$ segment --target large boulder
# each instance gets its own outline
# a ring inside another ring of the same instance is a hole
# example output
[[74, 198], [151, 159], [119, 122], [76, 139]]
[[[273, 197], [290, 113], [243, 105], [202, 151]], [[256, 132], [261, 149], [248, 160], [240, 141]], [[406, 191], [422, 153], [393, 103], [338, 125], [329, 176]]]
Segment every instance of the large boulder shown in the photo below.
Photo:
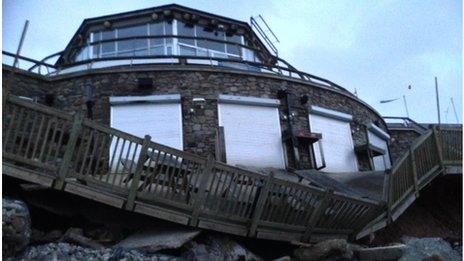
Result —
[[310, 261], [323, 260], [328, 260], [349, 259], [353, 256], [353, 252], [349, 246], [346, 240], [342, 239], [333, 239], [320, 242], [312, 246], [308, 247], [301, 248], [294, 250], [294, 257], [298, 260], [306, 260]]
[[227, 261], [238, 260], [262, 260], [260, 258], [226, 235], [222, 234], [208, 234], [198, 242], [191, 241], [188, 245], [188, 250], [183, 254], [182, 258], [189, 260], [223, 260]]
[[165, 249], [177, 249], [197, 236], [200, 232], [199, 230], [195, 230], [179, 227], [163, 228], [159, 227], [157, 228], [148, 230], [133, 234], [119, 242], [116, 246], [127, 249], [137, 249], [145, 252], [152, 253]]
[[22, 201], [18, 200], [2, 198], [2, 236], [3, 242], [2, 244], [3, 248], [2, 257], [12, 256], [16, 255], [21, 252], [26, 248], [30, 241], [31, 233], [31, 223], [29, 211], [26, 204]]

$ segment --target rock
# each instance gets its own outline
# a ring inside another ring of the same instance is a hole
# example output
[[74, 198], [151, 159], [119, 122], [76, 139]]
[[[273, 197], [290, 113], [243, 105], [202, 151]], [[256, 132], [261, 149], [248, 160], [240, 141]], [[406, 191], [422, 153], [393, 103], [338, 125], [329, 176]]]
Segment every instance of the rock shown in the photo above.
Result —
[[94, 249], [103, 249], [103, 246], [97, 242], [83, 235], [83, 233], [82, 229], [78, 228], [69, 228], [62, 237], [60, 241], [77, 244], [84, 247], [88, 247]]
[[408, 247], [403, 255], [399, 260], [405, 261], [408, 260], [450, 260], [450, 261], [457, 260], [461, 260], [460, 254], [452, 248], [450, 244], [441, 238], [425, 238], [403, 237], [402, 240]]
[[26, 261], [33, 260], [82, 260], [97, 261], [103, 260], [114, 261], [119, 260], [134, 261], [138, 260], [147, 261], [151, 260], [154, 261], [164, 261], [177, 260], [176, 257], [161, 254], [147, 255], [135, 250], [126, 250], [122, 248], [118, 248], [114, 249], [106, 248], [98, 250], [86, 248], [66, 243], [52, 243], [30, 247], [25, 251], [24, 255], [14, 260]]
[[291, 261], [292, 260], [290, 256], [285, 256], [272, 260], [275, 261]]
[[186, 229], [181, 227], [165, 228], [160, 228], [162, 227], [154, 229], [137, 233], [130, 236], [118, 243], [115, 247], [120, 247], [130, 249], [136, 249], [151, 253], [164, 249], [175, 249], [180, 247], [194, 238], [201, 232], [197, 230]]
[[23, 251], [30, 242], [32, 232], [29, 211], [26, 204], [19, 200], [8, 199], [2, 198], [2, 233], [3, 244], [2, 242], [3, 249], [2, 256], [4, 257], [13, 256]]
[[377, 247], [360, 249], [356, 251], [359, 259], [360, 261], [377, 260], [398, 260], [403, 254], [406, 250], [407, 246], [403, 244], [388, 246], [381, 247]]
[[62, 231], [60, 230], [53, 230], [49, 232], [43, 237], [43, 242], [47, 243], [54, 242], [58, 241], [63, 235]]
[[312, 246], [307, 248], [301, 248], [294, 250], [294, 255], [296, 259], [301, 260], [317, 260], [338, 259], [342, 259], [346, 258], [350, 259], [352, 257], [353, 253], [348, 247], [346, 240], [342, 239], [333, 239], [329, 240], [323, 241]]
[[262, 259], [236, 242], [226, 235], [220, 234], [207, 234], [201, 243], [190, 241], [188, 250], [181, 256], [187, 260], [260, 260]]

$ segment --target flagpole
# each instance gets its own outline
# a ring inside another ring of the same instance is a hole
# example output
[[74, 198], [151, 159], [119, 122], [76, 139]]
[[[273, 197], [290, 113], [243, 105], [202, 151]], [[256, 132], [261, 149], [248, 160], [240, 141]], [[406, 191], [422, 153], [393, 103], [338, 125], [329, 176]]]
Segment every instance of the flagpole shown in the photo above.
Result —
[[405, 95], [403, 95], [403, 99], [406, 112], [407, 117], [409, 118], [409, 114], [406, 100]]
[[438, 123], [440, 126], [441, 122], [440, 113], [439, 96], [438, 88], [437, 77], [435, 77], [435, 81], [436, 97], [437, 112], [438, 116]]
[[456, 123], [459, 123], [458, 115], [457, 114], [453, 99], [453, 97], [451, 97], [451, 101], [454, 113], [456, 119]]

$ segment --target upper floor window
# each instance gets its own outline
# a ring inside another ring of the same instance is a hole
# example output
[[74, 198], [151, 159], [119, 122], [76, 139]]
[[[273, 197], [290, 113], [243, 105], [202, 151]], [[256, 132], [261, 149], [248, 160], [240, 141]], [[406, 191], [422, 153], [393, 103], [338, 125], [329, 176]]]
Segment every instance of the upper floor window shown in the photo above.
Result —
[[243, 37], [239, 35], [228, 36], [222, 31], [214, 31], [212, 32], [204, 30], [204, 28], [200, 26], [188, 26], [178, 20], [177, 25], [177, 32], [179, 36], [186, 36], [199, 38], [203, 39], [197, 39], [179, 38], [179, 43], [178, 47], [180, 56], [181, 55], [205, 56], [238, 59], [243, 57], [242, 51], [242, 47], [232, 44], [228, 44], [219, 41], [224, 41], [233, 42], [239, 44], [243, 44], [242, 39]]
[[[73, 61], [79, 61], [96, 58], [113, 57], [117, 56], [122, 57], [147, 56], [181, 55], [211, 57], [215, 57], [231, 59], [241, 59], [249, 61], [259, 61], [253, 51], [240, 45], [246, 44], [243, 36], [239, 35], [228, 36], [222, 31], [206, 31], [203, 27], [196, 25], [191, 26], [187, 25], [181, 21], [175, 20], [171, 22], [148, 23], [92, 32], [86, 41], [89, 45], [79, 50], [72, 58]], [[146, 36], [167, 36], [156, 38], [142, 38]], [[126, 38], [142, 37], [140, 39], [126, 39]], [[176, 37], [176, 36], [186, 36], [188, 38]]]

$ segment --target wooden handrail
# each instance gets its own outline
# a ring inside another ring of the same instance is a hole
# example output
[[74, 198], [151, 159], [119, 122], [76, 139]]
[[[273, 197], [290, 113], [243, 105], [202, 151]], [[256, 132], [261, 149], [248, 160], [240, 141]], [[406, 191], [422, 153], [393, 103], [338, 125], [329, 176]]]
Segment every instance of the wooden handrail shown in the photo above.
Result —
[[[310, 240], [313, 235], [319, 233], [352, 235], [381, 215], [393, 216], [404, 201], [412, 194], [417, 195], [420, 189], [443, 169], [437, 167], [442, 160], [433, 160], [443, 149], [443, 162], [454, 160], [461, 156], [459, 131], [437, 129], [422, 136], [410, 147], [410, 151], [392, 168], [387, 183], [385, 203], [292, 182], [234, 167], [217, 161], [210, 155], [207, 159], [151, 141], [149, 135], [143, 139], [83, 118], [79, 113], [73, 117], [58, 110], [8, 95], [4, 112], [4, 139], [3, 156], [6, 161], [20, 162], [36, 172], [41, 169], [46, 173], [54, 175], [53, 188], [65, 189], [71, 177], [82, 181], [84, 186], [92, 186], [102, 192], [123, 197], [125, 204], [120, 207], [132, 211], [141, 211], [137, 206], [143, 202], [171, 212], [180, 211], [189, 221], [178, 221], [191, 226], [212, 228], [221, 231], [254, 237], [261, 236], [260, 231], [264, 229], [266, 235], [288, 229], [298, 234], [298, 240]], [[211, 222], [218, 222], [226, 225], [210, 225]], [[170, 220], [172, 215], [161, 217]], [[234, 231], [235, 226], [243, 227]]]

